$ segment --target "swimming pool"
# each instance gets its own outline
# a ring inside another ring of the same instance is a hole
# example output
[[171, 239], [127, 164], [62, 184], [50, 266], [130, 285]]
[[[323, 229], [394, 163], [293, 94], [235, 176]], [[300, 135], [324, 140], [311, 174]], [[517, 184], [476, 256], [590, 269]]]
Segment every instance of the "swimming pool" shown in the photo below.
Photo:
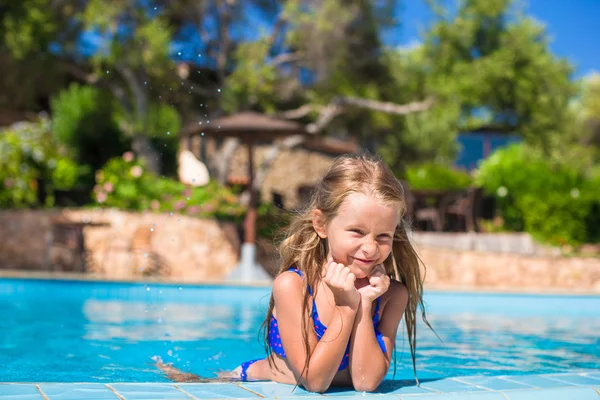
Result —
[[[163, 375], [149, 363], [155, 354], [183, 370], [213, 377], [215, 372], [232, 369], [247, 359], [260, 357], [264, 352], [258, 331], [264, 317], [269, 298], [269, 288], [120, 283], [43, 280], [1, 279], [0, 284], [0, 364], [3, 368], [1, 382], [165, 382]], [[420, 378], [476, 375], [511, 375], [567, 372], [600, 368], [600, 297], [427, 292], [426, 299], [430, 321], [443, 342], [421, 324], [419, 328], [417, 366]], [[396, 379], [409, 379], [413, 377], [408, 345], [401, 328], [397, 341]], [[394, 376], [392, 367], [387, 378]]]

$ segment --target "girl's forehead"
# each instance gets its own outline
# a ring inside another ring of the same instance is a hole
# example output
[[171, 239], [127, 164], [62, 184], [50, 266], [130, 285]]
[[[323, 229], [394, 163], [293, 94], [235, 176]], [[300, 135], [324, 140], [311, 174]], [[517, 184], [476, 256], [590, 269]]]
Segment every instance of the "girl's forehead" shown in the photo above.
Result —
[[374, 196], [361, 193], [352, 193], [346, 197], [340, 206], [337, 215], [346, 219], [368, 219], [372, 218], [389, 220], [391, 218], [398, 218], [400, 210], [400, 204], [384, 202]]

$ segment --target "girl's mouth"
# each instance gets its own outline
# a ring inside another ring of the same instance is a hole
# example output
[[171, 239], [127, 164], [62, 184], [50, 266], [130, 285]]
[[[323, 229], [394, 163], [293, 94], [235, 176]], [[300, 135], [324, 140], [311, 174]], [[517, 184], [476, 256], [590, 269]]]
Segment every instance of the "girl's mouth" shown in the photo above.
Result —
[[354, 257], [353, 257], [356, 262], [357, 260], [358, 264], [365, 265], [369, 265], [375, 262], [377, 260], [372, 260], [362, 259]]

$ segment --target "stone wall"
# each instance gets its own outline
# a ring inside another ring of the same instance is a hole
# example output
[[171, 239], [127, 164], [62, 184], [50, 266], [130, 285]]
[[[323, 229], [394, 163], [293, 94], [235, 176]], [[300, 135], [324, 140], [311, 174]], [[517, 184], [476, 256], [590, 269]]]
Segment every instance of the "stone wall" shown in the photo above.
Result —
[[527, 256], [516, 254], [489, 252], [464, 251], [418, 246], [417, 251], [426, 267], [425, 287], [432, 289], [444, 289], [459, 290], [464, 289], [538, 292], [542, 291], [580, 293], [600, 293], [600, 259], [590, 257], [586, 258], [576, 257], [548, 256]]
[[232, 225], [178, 215], [147, 213], [130, 213], [117, 210], [84, 210], [38, 211], [0, 211], [0, 268], [35, 270], [55, 269], [70, 270], [72, 251], [63, 251], [55, 246], [47, 252], [51, 218], [61, 216], [70, 220], [97, 223], [106, 223], [108, 226], [84, 227], [85, 245], [87, 252], [87, 272], [99, 277], [114, 279], [134, 279], [152, 275], [171, 280], [193, 282], [222, 280], [236, 264], [240, 245], [236, 228]]
[[[0, 211], [0, 269], [14, 269], [44, 272], [50, 219], [60, 215], [74, 221], [105, 222], [107, 226], [84, 228], [88, 261], [87, 272], [101, 279], [145, 279], [152, 275], [162, 280], [182, 282], [221, 282], [237, 264], [240, 244], [237, 229], [234, 225], [176, 215], [147, 213], [131, 213], [115, 210], [27, 211]], [[530, 246], [522, 246], [517, 243], [530, 243], [521, 235], [496, 237], [497, 243], [492, 246], [492, 237], [465, 238], [467, 234], [454, 234], [454, 242], [450, 236], [432, 242], [425, 232], [413, 235], [417, 251], [426, 266], [425, 288], [429, 289], [474, 290], [578, 292], [600, 293], [600, 257], [566, 257], [551, 253], [529, 252]], [[277, 250], [273, 244], [259, 240], [258, 253], [259, 263], [273, 274], [279, 269]], [[56, 269], [69, 270], [65, 266], [69, 264], [68, 254], [62, 254], [54, 250], [49, 254], [51, 263]], [[473, 250], [472, 243], [486, 243], [487, 251]], [[511, 252], [506, 252], [509, 247], [501, 239], [517, 247]], [[463, 249], [467, 242], [472, 244]]]

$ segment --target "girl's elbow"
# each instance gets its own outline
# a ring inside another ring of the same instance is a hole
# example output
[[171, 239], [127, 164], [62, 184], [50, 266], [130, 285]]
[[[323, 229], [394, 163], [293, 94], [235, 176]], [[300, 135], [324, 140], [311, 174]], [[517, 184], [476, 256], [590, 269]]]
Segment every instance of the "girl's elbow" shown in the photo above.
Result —
[[302, 387], [303, 385], [304, 389], [310, 392], [319, 393], [323, 393], [327, 391], [330, 386], [331, 382], [323, 381], [319, 379], [313, 379], [315, 378], [308, 380], [304, 381]]
[[373, 392], [377, 390], [383, 379], [383, 375], [381, 378], [377, 377], [371, 377], [371, 379], [365, 376], [361, 376], [353, 379], [352, 381], [355, 391], [360, 392]]
[[361, 381], [363, 382], [358, 382], [353, 384], [355, 391], [360, 392], [374, 392], [378, 387], [380, 382], [371, 382]]
[[310, 392], [319, 393], [321, 394], [327, 391], [330, 385], [328, 384], [316, 382], [314, 383], [310, 383], [308, 382], [304, 385], [303, 385], [306, 390]]

